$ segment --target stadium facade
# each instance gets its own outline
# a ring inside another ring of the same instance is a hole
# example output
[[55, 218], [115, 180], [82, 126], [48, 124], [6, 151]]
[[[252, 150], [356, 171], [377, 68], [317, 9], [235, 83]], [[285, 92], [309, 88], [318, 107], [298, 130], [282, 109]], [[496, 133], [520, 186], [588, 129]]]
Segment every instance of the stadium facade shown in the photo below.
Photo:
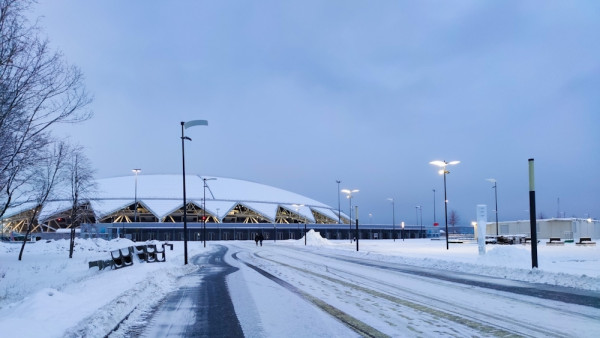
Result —
[[[209, 176], [186, 175], [186, 207], [188, 235], [189, 240], [245, 240], [254, 238], [254, 234], [261, 233], [268, 239], [295, 239], [303, 237], [304, 227], [320, 231], [322, 236], [330, 239], [365, 238], [402, 238], [399, 228], [389, 225], [363, 227], [357, 232], [347, 215], [330, 206], [302, 195], [267, 185], [237, 179]], [[182, 175], [132, 175], [97, 180], [95, 192], [80, 207], [83, 211], [83, 217], [77, 230], [81, 236], [96, 236], [108, 238], [123, 236], [136, 240], [183, 240], [183, 217], [184, 211], [182, 187]], [[75, 225], [70, 221], [71, 200], [51, 200], [42, 206], [33, 225], [35, 236], [46, 238], [56, 238]], [[7, 211], [2, 220], [2, 232], [24, 233], [27, 228], [29, 217], [36, 206], [28, 202]], [[407, 238], [425, 236], [422, 230], [405, 229]]]

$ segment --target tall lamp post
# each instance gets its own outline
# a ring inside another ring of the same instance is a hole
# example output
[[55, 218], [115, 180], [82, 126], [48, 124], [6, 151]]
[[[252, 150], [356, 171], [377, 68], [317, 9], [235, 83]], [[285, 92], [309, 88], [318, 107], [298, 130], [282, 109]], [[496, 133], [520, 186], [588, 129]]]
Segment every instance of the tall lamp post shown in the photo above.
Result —
[[492, 188], [495, 190], [495, 211], [496, 229], [496, 236], [498, 236], [498, 213], [497, 194], [497, 183], [496, 179], [492, 178], [486, 179], [486, 180], [494, 184]]
[[433, 225], [436, 226], [437, 226], [436, 217], [435, 200], [435, 195], [436, 191], [435, 189], [431, 189], [433, 190]]
[[401, 223], [401, 229], [402, 227], [401, 233], [402, 241], [404, 241], [404, 231], [405, 223], [403, 220]]
[[184, 135], [184, 129], [199, 125], [209, 126], [207, 120], [193, 120], [187, 122], [181, 121], [181, 129], [182, 151], [182, 159], [183, 181], [183, 205], [184, 241], [184, 264], [187, 265], [188, 263], [188, 258], [187, 243], [188, 239], [187, 226], [187, 211], [186, 194], [185, 171], [185, 152], [184, 148], [185, 140], [191, 141], [192, 139]]
[[349, 200], [349, 231], [350, 243], [352, 243], [352, 238], [351, 234], [352, 230], [352, 195], [359, 192], [359, 190], [357, 189], [349, 190], [351, 189], [342, 189], [341, 192], [346, 194], [346, 196]]
[[219, 225], [220, 221], [219, 212], [220, 208], [216, 208], [217, 214], [217, 223], [219, 231], [219, 241], [221, 241], [221, 232], [220, 223]]
[[[417, 205], [416, 207], [417, 219], [417, 225], [421, 225], [420, 226], [419, 238], [422, 238], [422, 229], [423, 231], [422, 222], [422, 207], [421, 205]], [[418, 220], [420, 219], [420, 221]], [[420, 218], [419, 217], [420, 215]]]
[[[301, 219], [300, 215], [299, 210], [301, 207], [304, 207], [304, 204], [292, 204], [292, 205], [295, 209], [299, 220], [297, 228], [299, 233], [300, 233], [300, 229], [299, 226]], [[306, 234], [305, 232], [305, 236], [306, 238]]]
[[392, 235], [394, 243], [395, 241], [395, 236], [396, 238], [395, 229], [395, 214], [394, 199], [392, 198], [387, 198], [392, 204], [392, 216], [393, 216], [392, 220], [393, 230]]
[[449, 162], [436, 160], [429, 163], [431, 164], [440, 167], [439, 174], [443, 175], [444, 181], [444, 191], [445, 213], [445, 231], [446, 243], [447, 251], [449, 248], [448, 223], [447, 216], [447, 206], [448, 202], [447, 198], [446, 181], [446, 174], [447, 174], [451, 173], [445, 168], [449, 165], [455, 165], [461, 162], [459, 161], [453, 161]]
[[[137, 177], [141, 169], [132, 169], [132, 171], [135, 175], [135, 180], [134, 199], [134, 223], [137, 223], [137, 211], [138, 207], [137, 196]], [[123, 224], [123, 238], [125, 238], [125, 229]]]
[[134, 222], [137, 222], [137, 210], [138, 206], [137, 201], [137, 179], [138, 175], [141, 171], [141, 169], [132, 169], [132, 171], [135, 175], [135, 201], [134, 218]]
[[336, 180], [336, 182], [338, 185], [338, 224], [341, 224], [341, 214], [340, 197], [340, 186], [341, 180]]
[[[418, 204], [416, 207], [415, 205], [416, 221], [416, 225], [419, 226], [419, 211], [420, 207]], [[419, 235], [418, 238], [421, 238], [421, 234], [419, 231]]]
[[206, 247], [206, 189], [207, 185], [206, 181], [209, 180], [216, 180], [216, 178], [203, 178], [203, 214], [202, 218], [203, 222], [203, 237], [204, 247]]

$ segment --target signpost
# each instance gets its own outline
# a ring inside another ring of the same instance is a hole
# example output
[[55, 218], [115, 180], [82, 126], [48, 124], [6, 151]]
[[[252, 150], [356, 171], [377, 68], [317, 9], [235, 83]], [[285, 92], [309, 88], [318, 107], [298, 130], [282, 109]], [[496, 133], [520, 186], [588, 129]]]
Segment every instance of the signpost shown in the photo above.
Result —
[[487, 205], [477, 205], [477, 217], [476, 230], [478, 246], [479, 251], [479, 255], [484, 255], [486, 252], [485, 242], [487, 222]]

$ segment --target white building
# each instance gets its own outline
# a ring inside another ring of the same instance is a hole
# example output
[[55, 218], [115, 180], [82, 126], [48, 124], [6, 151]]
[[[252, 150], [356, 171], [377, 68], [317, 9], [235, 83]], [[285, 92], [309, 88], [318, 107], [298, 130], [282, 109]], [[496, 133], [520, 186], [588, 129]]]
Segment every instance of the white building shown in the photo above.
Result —
[[[553, 218], [551, 219], [541, 219], [536, 221], [537, 239], [547, 239], [551, 237], [558, 237], [564, 240], [578, 240], [582, 237], [590, 237], [596, 240], [600, 238], [600, 220], [576, 218]], [[518, 221], [510, 221], [498, 222], [498, 235], [524, 235], [528, 237], [531, 235], [530, 226], [530, 220], [520, 220]], [[496, 222], [487, 222], [486, 235], [496, 235]]]

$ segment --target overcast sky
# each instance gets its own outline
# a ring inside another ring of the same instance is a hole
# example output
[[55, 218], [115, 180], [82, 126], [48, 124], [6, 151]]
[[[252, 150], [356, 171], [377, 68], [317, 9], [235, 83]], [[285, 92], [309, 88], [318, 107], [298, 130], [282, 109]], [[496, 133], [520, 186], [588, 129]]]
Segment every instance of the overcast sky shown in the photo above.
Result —
[[[133, 168], [142, 168], [142, 174], [181, 173], [181, 121], [204, 119], [210, 124], [188, 129], [185, 134], [194, 140], [186, 143], [186, 173], [243, 179], [294, 191], [335, 207], [339, 204], [336, 180], [341, 180], [340, 188], [361, 189], [352, 200], [359, 208], [360, 222], [392, 223], [391, 197], [395, 199], [396, 222], [416, 223], [417, 205], [422, 205], [423, 225], [433, 224], [435, 191], [436, 220], [443, 225], [443, 180], [430, 160], [460, 160], [447, 177], [448, 209], [457, 211], [463, 225], [475, 220], [476, 204], [487, 204], [490, 221], [494, 219], [494, 190], [486, 178], [497, 178], [499, 220], [528, 219], [528, 158], [535, 158], [537, 211], [550, 218], [558, 215], [600, 218], [600, 1], [116, 1], [40, 0], [35, 10], [52, 45], [62, 51], [69, 62], [83, 69], [88, 90], [94, 95], [94, 118], [82, 124], [61, 126], [60, 132], [85, 147], [99, 178], [130, 175]], [[348, 211], [348, 200], [342, 195], [342, 211]]]

